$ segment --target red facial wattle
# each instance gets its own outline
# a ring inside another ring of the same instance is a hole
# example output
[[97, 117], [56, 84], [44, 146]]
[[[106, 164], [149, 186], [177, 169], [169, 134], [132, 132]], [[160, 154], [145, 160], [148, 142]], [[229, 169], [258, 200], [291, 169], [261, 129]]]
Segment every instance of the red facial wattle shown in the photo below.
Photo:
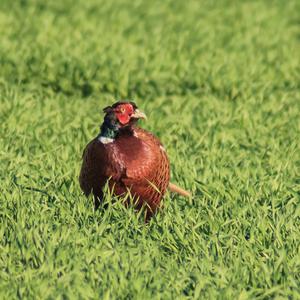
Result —
[[123, 125], [127, 124], [129, 122], [130, 118], [130, 116], [128, 114], [124, 113], [117, 113], [116, 115], [118, 119], [119, 122]]
[[127, 125], [125, 124], [129, 123], [132, 113], [133, 115], [134, 110], [131, 104], [123, 104], [116, 108], [116, 113], [115, 113], [118, 120], [122, 125]]

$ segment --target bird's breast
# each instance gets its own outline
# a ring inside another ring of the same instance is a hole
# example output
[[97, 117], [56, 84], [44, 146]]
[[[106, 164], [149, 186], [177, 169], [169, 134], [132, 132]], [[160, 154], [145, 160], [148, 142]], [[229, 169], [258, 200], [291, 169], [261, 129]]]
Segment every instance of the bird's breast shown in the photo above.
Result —
[[126, 176], [133, 179], [137, 180], [138, 179], [147, 178], [148, 176], [156, 165], [156, 160], [158, 159], [159, 151], [158, 147], [155, 145], [142, 140], [134, 136], [117, 139], [116, 143], [117, 151], [125, 167], [126, 171]]

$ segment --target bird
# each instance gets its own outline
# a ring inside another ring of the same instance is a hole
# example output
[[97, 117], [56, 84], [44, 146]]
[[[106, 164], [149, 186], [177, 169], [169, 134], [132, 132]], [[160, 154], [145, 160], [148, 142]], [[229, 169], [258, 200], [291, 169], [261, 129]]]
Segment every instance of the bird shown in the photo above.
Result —
[[114, 196], [120, 196], [125, 195], [129, 192], [134, 200], [136, 210], [146, 208], [145, 219], [150, 220], [160, 207], [162, 207], [161, 203], [167, 189], [186, 197], [190, 197], [190, 193], [170, 182], [170, 162], [165, 149], [157, 137], [150, 132], [136, 125], [140, 119], [147, 119], [146, 115], [138, 109], [137, 105], [132, 101], [122, 100], [104, 108], [104, 119], [99, 134], [88, 143], [83, 152], [82, 159], [82, 164], [79, 177], [80, 186], [84, 194], [88, 196], [92, 193], [94, 197], [94, 206], [96, 210], [103, 201], [104, 194], [103, 189], [107, 183]]

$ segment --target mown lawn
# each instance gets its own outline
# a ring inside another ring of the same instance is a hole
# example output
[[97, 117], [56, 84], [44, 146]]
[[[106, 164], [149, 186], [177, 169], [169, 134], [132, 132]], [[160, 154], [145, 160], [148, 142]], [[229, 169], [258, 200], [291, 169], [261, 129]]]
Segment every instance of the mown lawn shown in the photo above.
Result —
[[[122, 1], [51, 1], [1, 0], [0, 5], [0, 193], [0, 299], [182, 299], [300, 299], [300, 108], [300, 1]], [[126, 210], [119, 202], [111, 205], [111, 197], [107, 194], [108, 210], [94, 212], [92, 199], [86, 199], [81, 193], [78, 182], [82, 151], [87, 142], [98, 133], [103, 107], [123, 98], [132, 99], [148, 114], [148, 121], [141, 125], [158, 135], [168, 151], [172, 166], [172, 181], [194, 192], [191, 200], [167, 194], [163, 211], [146, 226], [132, 209]]]

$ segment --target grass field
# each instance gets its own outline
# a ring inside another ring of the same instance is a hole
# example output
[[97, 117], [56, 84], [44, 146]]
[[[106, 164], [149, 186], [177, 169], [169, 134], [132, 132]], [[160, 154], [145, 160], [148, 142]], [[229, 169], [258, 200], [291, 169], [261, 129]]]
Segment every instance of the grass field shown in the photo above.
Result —
[[[300, 55], [300, 1], [96, 1], [17, 1], [1, 0], [0, 5], [0, 178], [0, 299], [183, 299], [300, 299]], [[132, 209], [126, 210], [119, 202], [112, 204], [107, 194], [108, 210], [94, 212], [92, 199], [86, 199], [81, 193], [78, 182], [82, 151], [87, 142], [97, 134], [102, 120], [102, 108], [121, 98], [133, 99], [148, 116], [148, 121], [141, 125], [159, 136], [169, 154], [172, 167], [172, 181], [193, 192], [194, 196], [191, 200], [167, 194], [164, 209], [147, 226]]]

